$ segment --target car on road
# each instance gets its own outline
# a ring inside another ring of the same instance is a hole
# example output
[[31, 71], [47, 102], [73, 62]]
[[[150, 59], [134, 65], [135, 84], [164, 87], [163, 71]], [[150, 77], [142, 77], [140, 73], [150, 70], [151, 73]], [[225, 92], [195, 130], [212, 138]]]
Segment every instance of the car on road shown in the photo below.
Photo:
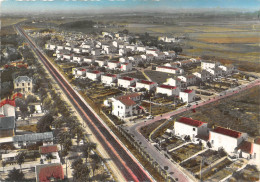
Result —
[[147, 119], [154, 119], [154, 116], [150, 115], [145, 118]]

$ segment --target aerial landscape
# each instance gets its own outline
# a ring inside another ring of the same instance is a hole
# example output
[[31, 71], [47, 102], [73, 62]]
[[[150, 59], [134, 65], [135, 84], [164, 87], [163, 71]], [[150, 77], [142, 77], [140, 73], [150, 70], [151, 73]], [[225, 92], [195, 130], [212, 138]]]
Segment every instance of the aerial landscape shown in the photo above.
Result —
[[38, 182], [57, 181], [71, 181], [80, 182], [91, 181], [180, 182], [256, 182], [260, 180], [260, 2], [256, 0], [245, 1], [241, 0], [92, 0], [81, 1], [67, 0], [26, 1], [3, 0], [0, 4], [0, 42], [0, 97], [0, 181], [34, 181]]

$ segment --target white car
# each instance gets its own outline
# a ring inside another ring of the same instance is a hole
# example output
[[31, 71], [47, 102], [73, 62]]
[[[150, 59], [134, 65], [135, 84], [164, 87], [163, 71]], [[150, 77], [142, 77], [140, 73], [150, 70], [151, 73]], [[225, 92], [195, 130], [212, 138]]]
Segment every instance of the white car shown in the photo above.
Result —
[[145, 118], [147, 119], [153, 119], [155, 117], [151, 115], [150, 115]]

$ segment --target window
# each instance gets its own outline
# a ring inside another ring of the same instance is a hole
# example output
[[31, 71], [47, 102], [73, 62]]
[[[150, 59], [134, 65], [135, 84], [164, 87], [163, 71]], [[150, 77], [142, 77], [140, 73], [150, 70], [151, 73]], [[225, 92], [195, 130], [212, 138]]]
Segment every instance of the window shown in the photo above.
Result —
[[211, 143], [214, 144], [214, 140], [212, 140]]
[[17, 87], [19, 86], [18, 82], [17, 85], [16, 83]]
[[193, 127], [193, 131], [196, 131], [195, 127], [194, 129]]
[[28, 83], [28, 86], [30, 86], [30, 83]]
[[120, 106], [117, 107], [120, 108]]
[[24, 83], [22, 83], [22, 86], [24, 86]]

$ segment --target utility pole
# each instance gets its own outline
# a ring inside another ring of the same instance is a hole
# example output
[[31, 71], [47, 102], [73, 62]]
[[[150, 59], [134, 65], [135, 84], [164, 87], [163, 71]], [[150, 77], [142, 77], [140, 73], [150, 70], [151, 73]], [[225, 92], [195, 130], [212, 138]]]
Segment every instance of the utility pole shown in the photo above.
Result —
[[151, 95], [150, 97], [150, 115], [152, 115], [152, 111], [151, 102]]

